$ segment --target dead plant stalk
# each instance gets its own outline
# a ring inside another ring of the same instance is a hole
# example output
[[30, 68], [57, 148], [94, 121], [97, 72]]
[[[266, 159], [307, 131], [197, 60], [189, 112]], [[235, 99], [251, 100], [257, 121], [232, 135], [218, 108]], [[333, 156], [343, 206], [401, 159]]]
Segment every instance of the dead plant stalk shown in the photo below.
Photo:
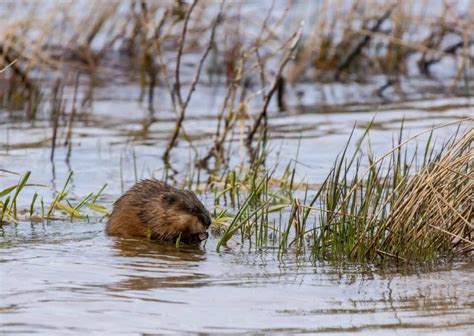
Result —
[[290, 39], [291, 43], [285, 55], [279, 65], [276, 73], [271, 84], [268, 92], [265, 96], [265, 98], [262, 106], [253, 126], [249, 132], [247, 138], [247, 144], [251, 143], [263, 119], [267, 117], [267, 111], [269, 103], [278, 86], [283, 71], [290, 59], [297, 46], [302, 34], [303, 22], [301, 22], [300, 26]]
[[199, 0], [195, 0], [188, 11], [184, 23], [180, 41], [180, 45], [178, 50], [175, 74], [174, 96], [172, 98], [177, 114], [177, 118], [174, 130], [163, 156], [164, 161], [169, 161], [169, 156], [171, 151], [174, 147], [178, 136], [182, 127], [188, 105], [199, 81], [204, 63], [212, 47], [215, 35], [216, 29], [222, 13], [225, 1], [222, 1], [217, 15], [213, 23], [209, 40], [206, 48], [200, 59], [192, 82], [186, 97], [184, 100], [181, 92], [180, 71], [181, 60], [189, 21], [191, 15]]

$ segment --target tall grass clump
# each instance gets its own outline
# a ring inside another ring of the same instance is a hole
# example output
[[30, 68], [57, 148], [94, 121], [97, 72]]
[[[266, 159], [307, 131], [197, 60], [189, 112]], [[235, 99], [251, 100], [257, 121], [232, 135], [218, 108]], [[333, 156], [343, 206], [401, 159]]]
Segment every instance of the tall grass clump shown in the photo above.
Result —
[[[377, 159], [369, 152], [365, 156], [361, 150], [363, 138], [358, 141], [355, 150], [349, 155], [350, 140], [335, 162], [330, 172], [322, 184], [318, 186], [294, 182], [295, 166], [281, 178], [275, 178], [274, 170], [253, 175], [246, 193], [244, 180], [232, 184], [242, 184], [237, 195], [237, 212], [231, 216], [216, 216], [227, 220], [218, 245], [218, 250], [229, 242], [234, 234], [240, 233], [240, 241], [254, 247], [277, 249], [280, 256], [291, 250], [308, 254], [315, 260], [334, 260], [349, 259], [361, 261], [371, 260], [426, 261], [442, 258], [468, 255], [474, 250], [473, 231], [474, 167], [473, 156], [474, 130], [470, 129], [461, 135], [456, 135], [435, 152], [431, 134], [422, 152], [417, 146], [413, 152], [406, 146], [419, 136], [403, 140], [403, 127], [393, 149]], [[223, 190], [230, 192], [232, 188]]]
[[[448, 143], [436, 154], [426, 145], [424, 156], [425, 160], [421, 165], [417, 164], [415, 154], [411, 158], [403, 147], [404, 143], [401, 139], [398, 145], [386, 155], [378, 159], [368, 156], [369, 168], [362, 172], [360, 161], [349, 161], [343, 156], [337, 161], [324, 186], [318, 201], [320, 208], [315, 210], [319, 215], [319, 226], [312, 230], [311, 254], [315, 257], [348, 256], [357, 260], [381, 258], [393, 258], [401, 260], [425, 260], [443, 256], [461, 255], [471, 251], [474, 246], [472, 238], [473, 228], [473, 198], [474, 194], [473, 151], [474, 131], [471, 130]], [[355, 170], [354, 175], [350, 174], [351, 169]]]
[[[377, 253], [396, 256], [409, 259], [420, 256], [441, 254], [445, 255], [470, 252], [474, 247], [473, 237], [474, 178], [473, 166], [474, 150], [472, 144], [474, 140], [474, 130], [470, 130], [458, 139], [445, 147], [443, 151], [432, 158], [415, 174], [399, 180], [396, 187], [385, 201], [391, 206], [385, 220], [379, 223], [374, 231], [371, 230], [373, 220], [369, 221], [361, 234], [354, 248], [353, 253], [372, 257]], [[367, 235], [366, 231], [371, 231], [372, 235]]]

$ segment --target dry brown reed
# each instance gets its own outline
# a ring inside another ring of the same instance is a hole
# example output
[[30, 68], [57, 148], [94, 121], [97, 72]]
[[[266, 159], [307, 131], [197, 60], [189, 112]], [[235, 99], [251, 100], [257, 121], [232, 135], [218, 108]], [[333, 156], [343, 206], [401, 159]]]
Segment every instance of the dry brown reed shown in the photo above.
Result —
[[[390, 213], [386, 219], [377, 226], [376, 233], [369, 239], [364, 238], [365, 232], [360, 237], [369, 247], [366, 251], [367, 255], [372, 251], [401, 257], [413, 255], [427, 249], [436, 251], [449, 250], [454, 254], [463, 254], [474, 250], [474, 145], [474, 129], [471, 129], [439, 156], [425, 166], [405, 183], [400, 183], [400, 188], [393, 191], [393, 199]], [[375, 218], [367, 224], [367, 228], [372, 228]], [[352, 253], [357, 253], [357, 246]]]
[[[163, 155], [166, 160], [181, 138], [187, 139], [184, 128], [189, 102], [201, 84], [201, 73], [206, 71], [223, 79], [227, 90], [223, 104], [217, 115], [218, 124], [210, 151], [200, 159], [204, 165], [214, 157], [217, 161], [225, 161], [223, 147], [231, 135], [240, 132], [242, 141], [249, 143], [265, 134], [269, 102], [276, 97], [278, 108], [283, 111], [288, 105], [284, 100], [286, 83], [295, 84], [308, 81], [341, 80], [366, 80], [369, 74], [386, 74], [386, 83], [376, 91], [381, 97], [386, 89], [394, 85], [399, 91], [400, 76], [413, 74], [407, 69], [418, 67], [419, 74], [430, 76], [434, 65], [447, 58], [454, 60], [455, 73], [450, 80], [451, 93], [469, 81], [467, 69], [472, 59], [474, 11], [462, 12], [462, 6], [454, 3], [427, 0], [419, 2], [408, 1], [368, 2], [352, 0], [327, 1], [313, 7], [314, 13], [305, 24], [305, 29], [290, 37], [301, 18], [301, 7], [291, 3], [274, 2], [256, 19], [256, 13], [243, 12], [239, 2], [199, 0], [188, 3], [177, 1], [87, 2], [67, 3], [41, 2], [8, 4], [11, 17], [3, 17], [0, 44], [0, 106], [13, 113], [23, 111], [27, 117], [34, 120], [43, 98], [50, 99], [55, 77], [64, 79], [63, 84], [72, 86], [79, 71], [85, 79], [89, 75], [89, 88], [79, 90], [85, 92], [81, 108], [93, 100], [93, 88], [98, 78], [111, 79], [125, 74], [132, 80], [137, 80], [141, 88], [140, 100], [147, 94], [150, 117], [144, 126], [145, 132], [153, 122], [155, 86], [164, 85], [172, 98], [177, 120]], [[183, 71], [182, 58], [194, 59], [193, 71]], [[260, 108], [252, 108], [257, 100]]]
[[[232, 204], [238, 204], [238, 212], [229, 218], [228, 212], [216, 216], [222, 234], [218, 248], [227, 244], [234, 234], [240, 233], [241, 240], [262, 249], [278, 242], [279, 255], [295, 249], [300, 252], [310, 251], [310, 255], [316, 260], [341, 260], [347, 258], [360, 261], [391, 260], [409, 262], [443, 260], [447, 258], [469, 256], [474, 250], [474, 131], [472, 127], [472, 117], [437, 126], [436, 128], [449, 127], [456, 123], [468, 125], [467, 130], [461, 136], [457, 133], [435, 153], [432, 144], [432, 133], [424, 146], [424, 152], [415, 151], [414, 157], [409, 158], [407, 145], [412, 144], [419, 137], [435, 130], [428, 130], [403, 140], [401, 129], [399, 142], [395, 147], [379, 158], [373, 158], [369, 153], [365, 159], [370, 163], [366, 170], [362, 169], [363, 154], [360, 149], [362, 139], [358, 140], [355, 154], [347, 155], [349, 142], [336, 161], [324, 182], [317, 186], [294, 182], [295, 168], [289, 165], [282, 177], [277, 178], [272, 170], [262, 169], [262, 163], [265, 159], [266, 151], [261, 152], [252, 162], [247, 174], [242, 175], [231, 171], [223, 185], [214, 184], [217, 202], [226, 193]], [[274, 239], [273, 243], [269, 241], [270, 231]], [[423, 162], [418, 161], [419, 157], [424, 157]], [[276, 210], [277, 216], [272, 215]]]

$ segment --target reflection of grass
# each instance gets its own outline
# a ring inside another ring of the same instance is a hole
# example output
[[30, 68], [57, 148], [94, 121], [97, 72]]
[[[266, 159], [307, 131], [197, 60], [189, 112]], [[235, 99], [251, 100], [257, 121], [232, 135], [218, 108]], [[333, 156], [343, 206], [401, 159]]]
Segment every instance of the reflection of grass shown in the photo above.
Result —
[[0, 313], [9, 313], [13, 312], [18, 309], [18, 306], [14, 304], [11, 304], [7, 306], [0, 307]]

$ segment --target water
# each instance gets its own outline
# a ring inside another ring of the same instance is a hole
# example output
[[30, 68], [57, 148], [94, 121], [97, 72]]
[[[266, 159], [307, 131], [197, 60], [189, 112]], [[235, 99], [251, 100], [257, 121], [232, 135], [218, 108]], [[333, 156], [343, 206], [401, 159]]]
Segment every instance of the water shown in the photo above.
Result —
[[288, 258], [281, 264], [271, 252], [259, 254], [236, 250], [215, 253], [215, 239], [211, 239], [205, 247], [185, 248], [178, 250], [173, 246], [161, 245], [142, 240], [129, 240], [104, 236], [103, 223], [56, 223], [31, 225], [25, 224], [4, 227], [0, 253], [1, 265], [0, 321], [2, 334], [15, 334], [37, 332], [43, 334], [87, 333], [92, 334], [129, 334], [185, 332], [220, 333], [226, 332], [277, 333], [286, 334], [316, 332], [324, 334], [374, 333], [380, 335], [432, 334], [467, 335], [472, 331], [474, 304], [474, 285], [472, 278], [473, 263], [456, 263], [418, 270], [391, 267], [383, 269], [365, 265], [314, 265], [307, 261]]

